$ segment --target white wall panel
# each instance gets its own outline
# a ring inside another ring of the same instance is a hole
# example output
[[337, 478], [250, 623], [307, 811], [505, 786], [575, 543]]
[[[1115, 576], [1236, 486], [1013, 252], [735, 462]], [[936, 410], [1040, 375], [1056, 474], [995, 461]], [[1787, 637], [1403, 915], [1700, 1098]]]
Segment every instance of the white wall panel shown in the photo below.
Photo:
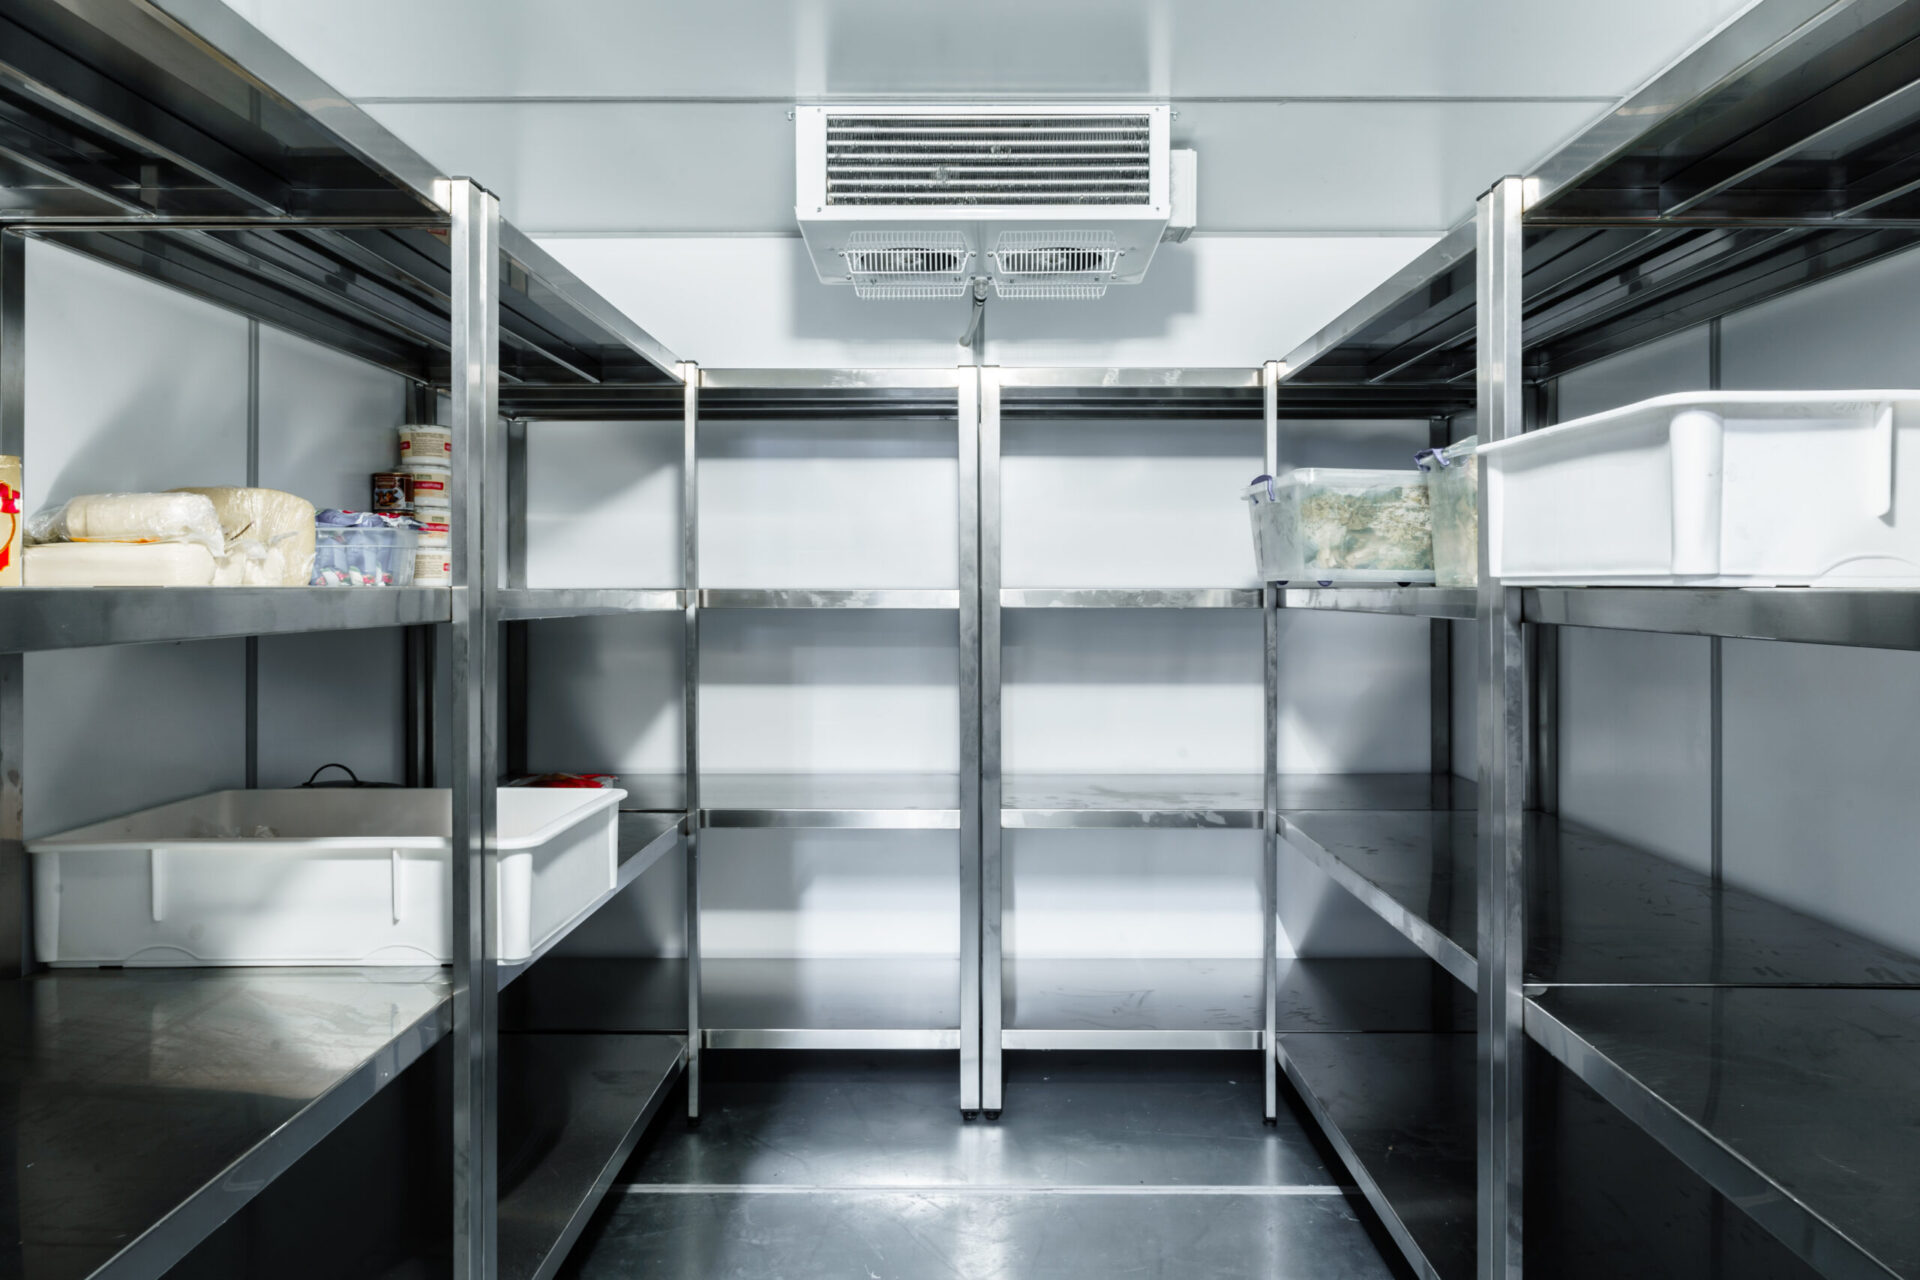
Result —
[[702, 587], [882, 587], [955, 588], [958, 583], [958, 471], [955, 424], [950, 421], [906, 423], [736, 423], [715, 421], [700, 425], [700, 578]]
[[1237, 494], [1263, 467], [1262, 427], [1257, 415], [1245, 422], [1079, 421], [1004, 419], [1002, 431], [1002, 584], [1012, 587], [1232, 587], [1257, 585], [1247, 513]]
[[[246, 385], [245, 321], [45, 244], [27, 244], [26, 498], [29, 512], [81, 493], [243, 483], [245, 477]], [[244, 782], [244, 688], [239, 641], [30, 654], [25, 660], [27, 760], [24, 782], [26, 832], [37, 835]]]
[[958, 770], [957, 623], [951, 611], [706, 611], [702, 613], [700, 753], [704, 770], [716, 773], [795, 772], [908, 773]]
[[963, 7], [904, 5], [883, 0], [712, 0], [694, 7], [653, 0], [419, 0], [398, 6], [367, 0], [230, 0], [231, 4], [349, 95], [756, 96], [832, 95], [1014, 97], [1121, 94], [1169, 96], [1484, 95], [1620, 96], [1743, 7], [1747, 0], [1623, 0], [1606, 6], [1490, 0], [1435, 5], [1424, 0], [1365, 0], [1334, 6], [1289, 0], [989, 0]]
[[682, 583], [682, 487], [683, 426], [681, 422], [586, 423], [530, 422], [527, 473], [527, 584], [536, 587], [671, 587]]
[[[989, 301], [987, 362], [1005, 365], [1109, 365], [1249, 367], [1280, 358], [1426, 247], [1429, 237], [1196, 238], [1184, 245], [1164, 245], [1143, 284], [1115, 289], [1097, 302]], [[543, 246], [679, 354], [709, 367], [951, 367], [968, 358], [956, 342], [968, 319], [965, 301], [882, 302], [857, 300], [850, 289], [820, 285], [798, 239], [770, 237], [669, 237], [546, 239]]]
[[[366, 780], [404, 782], [404, 673], [401, 635], [389, 630], [262, 638], [259, 647], [259, 778], [263, 787], [298, 785], [323, 763], [342, 761]], [[364, 508], [369, 504], [369, 473], [398, 465], [398, 440], [393, 429], [405, 420], [405, 382], [398, 375], [265, 326], [260, 333], [260, 484], [304, 496], [318, 507]]]
[[684, 772], [682, 614], [670, 612], [633, 616], [543, 620], [528, 627], [528, 765], [531, 771], [646, 773], [677, 774]]

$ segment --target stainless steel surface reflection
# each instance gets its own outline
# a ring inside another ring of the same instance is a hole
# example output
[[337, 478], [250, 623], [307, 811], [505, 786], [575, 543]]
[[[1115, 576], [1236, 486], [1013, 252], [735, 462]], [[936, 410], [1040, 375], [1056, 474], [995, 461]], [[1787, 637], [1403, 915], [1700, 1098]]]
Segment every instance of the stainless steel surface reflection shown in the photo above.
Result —
[[58, 972], [0, 987], [0, 1138], [12, 1155], [0, 1165], [1, 1274], [52, 1280], [93, 1275], [157, 1275], [171, 1265], [446, 1033], [450, 1019], [445, 977], [439, 969], [201, 969]]

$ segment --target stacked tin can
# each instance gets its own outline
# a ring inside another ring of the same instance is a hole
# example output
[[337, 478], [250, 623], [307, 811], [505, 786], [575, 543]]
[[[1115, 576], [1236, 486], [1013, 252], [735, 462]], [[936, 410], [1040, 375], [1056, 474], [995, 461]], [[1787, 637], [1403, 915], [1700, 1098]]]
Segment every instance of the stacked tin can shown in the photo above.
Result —
[[451, 540], [452, 436], [450, 428], [428, 424], [406, 424], [398, 429], [400, 463], [397, 471], [377, 473], [373, 475], [373, 510], [391, 514], [408, 514], [421, 528], [413, 578], [416, 585], [446, 584], [451, 580]]

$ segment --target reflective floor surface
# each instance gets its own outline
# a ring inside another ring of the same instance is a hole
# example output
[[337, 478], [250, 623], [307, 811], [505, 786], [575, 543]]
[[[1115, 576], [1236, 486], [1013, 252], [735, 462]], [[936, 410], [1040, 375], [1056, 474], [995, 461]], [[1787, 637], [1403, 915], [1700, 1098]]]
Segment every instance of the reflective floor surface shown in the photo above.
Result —
[[1194, 1280], [1400, 1280], [1407, 1274], [1379, 1227], [1303, 1114], [1286, 1110], [1278, 1127], [1261, 1124], [1259, 1059], [1253, 1054], [1009, 1054], [1006, 1109], [998, 1121], [961, 1122], [951, 1055], [708, 1054], [704, 1119], [689, 1129], [671, 1099], [562, 1274], [581, 1280], [645, 1275], [676, 1280], [855, 1278], [859, 1280], [1089, 1280], [1124, 1277]]

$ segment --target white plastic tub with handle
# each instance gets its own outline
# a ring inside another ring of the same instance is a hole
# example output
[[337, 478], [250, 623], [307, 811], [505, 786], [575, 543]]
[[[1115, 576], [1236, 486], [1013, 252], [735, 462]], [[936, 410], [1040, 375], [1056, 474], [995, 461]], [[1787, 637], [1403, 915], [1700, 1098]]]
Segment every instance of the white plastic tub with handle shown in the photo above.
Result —
[[1920, 587], [1920, 390], [1863, 390], [1832, 392], [1720, 392], [1667, 395], [1479, 447], [1488, 499], [1491, 569], [1497, 577], [1512, 584], [1869, 587]]
[[[55, 966], [390, 965], [442, 964], [451, 961], [451, 794], [448, 790], [326, 789], [219, 791], [26, 843], [33, 860], [36, 949], [42, 962]], [[504, 961], [523, 961], [616, 885], [619, 790], [503, 788], [498, 791], [498, 952]]]

